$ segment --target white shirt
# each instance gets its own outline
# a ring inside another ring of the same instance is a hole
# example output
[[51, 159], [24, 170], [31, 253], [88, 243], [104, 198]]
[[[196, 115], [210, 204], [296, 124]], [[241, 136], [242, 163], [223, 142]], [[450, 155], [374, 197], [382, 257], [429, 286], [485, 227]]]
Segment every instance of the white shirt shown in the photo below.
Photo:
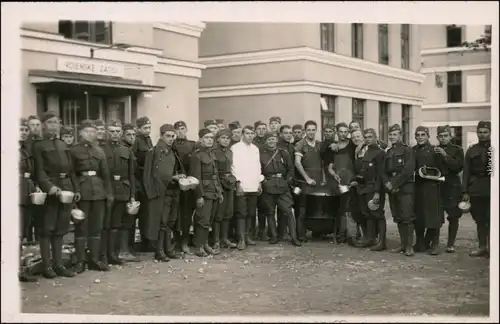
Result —
[[240, 183], [241, 188], [245, 192], [258, 192], [261, 174], [260, 155], [259, 149], [253, 144], [247, 144], [241, 141], [232, 146], [231, 149], [233, 153], [233, 161], [231, 169], [231, 172]]

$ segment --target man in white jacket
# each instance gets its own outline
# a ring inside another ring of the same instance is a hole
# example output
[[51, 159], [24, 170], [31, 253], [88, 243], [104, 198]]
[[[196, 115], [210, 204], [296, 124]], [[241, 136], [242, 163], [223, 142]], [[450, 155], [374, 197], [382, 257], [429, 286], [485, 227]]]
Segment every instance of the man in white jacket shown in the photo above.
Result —
[[252, 142], [254, 138], [255, 134], [252, 126], [245, 126], [242, 131], [241, 141], [233, 145], [231, 148], [233, 155], [232, 173], [236, 179], [236, 187], [235, 212], [238, 240], [237, 248], [240, 250], [246, 249], [246, 245], [254, 245], [256, 244], [250, 237], [249, 233], [252, 222], [256, 217], [257, 199], [262, 191], [261, 184], [261, 170], [259, 149]]

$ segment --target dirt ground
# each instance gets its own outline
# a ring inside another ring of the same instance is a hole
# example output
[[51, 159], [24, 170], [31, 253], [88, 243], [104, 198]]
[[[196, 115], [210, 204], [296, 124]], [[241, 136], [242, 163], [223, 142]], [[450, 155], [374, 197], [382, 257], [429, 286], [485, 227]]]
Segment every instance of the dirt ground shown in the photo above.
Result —
[[[468, 215], [462, 218], [457, 241], [457, 252], [453, 254], [443, 253], [435, 258], [425, 254], [418, 254], [412, 258], [386, 252], [372, 252], [343, 245], [334, 245], [327, 240], [311, 242], [299, 248], [286, 243], [273, 246], [263, 242], [243, 252], [224, 250], [219, 256], [201, 259], [193, 256], [163, 264], [153, 263], [151, 254], [143, 256], [143, 262], [113, 268], [109, 273], [87, 272], [75, 278], [42, 279], [36, 284], [22, 284], [23, 312], [28, 313], [102, 314], [117, 315], [324, 315], [455, 315], [489, 316], [489, 260], [482, 258], [470, 258], [467, 253], [475, 244], [475, 226]], [[398, 241], [395, 225], [388, 219], [388, 240], [389, 248], [396, 246]], [[442, 246], [446, 241], [447, 225], [444, 225], [441, 240]]]

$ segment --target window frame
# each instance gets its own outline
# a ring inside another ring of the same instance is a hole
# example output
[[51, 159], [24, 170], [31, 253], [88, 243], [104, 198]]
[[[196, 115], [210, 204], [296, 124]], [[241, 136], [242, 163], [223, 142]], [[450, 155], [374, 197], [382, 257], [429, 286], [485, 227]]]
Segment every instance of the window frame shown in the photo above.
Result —
[[389, 111], [390, 103], [388, 102], [379, 102], [379, 127], [378, 131], [379, 133], [379, 137], [383, 142], [387, 143], [388, 139], [389, 119]]
[[330, 124], [334, 126], [336, 125], [336, 118], [335, 109], [336, 111], [337, 96], [330, 95], [326, 95], [322, 94], [319, 98], [324, 98], [328, 108], [328, 110], [326, 111], [322, 109], [321, 104], [320, 106], [321, 128], [321, 137], [323, 141], [324, 139], [324, 126]]
[[353, 23], [351, 27], [351, 35], [352, 49], [351, 47], [352, 53], [352, 57], [360, 59], [364, 59], [364, 48], [363, 44], [364, 40], [364, 24], [360, 23]]
[[411, 45], [410, 41], [411, 37], [411, 25], [409, 24], [402, 24], [401, 27], [401, 68], [404, 69], [409, 70], [411, 67], [411, 55], [410, 57], [411, 49]]
[[321, 50], [330, 52], [334, 53], [335, 51], [335, 24], [333, 23], [320, 23], [320, 44]]
[[[446, 87], [447, 93], [447, 103], [459, 103], [463, 101], [463, 75], [462, 71], [447, 71], [447, 83]], [[456, 96], [453, 94], [457, 94], [457, 99], [452, 99]], [[454, 91], [458, 91], [458, 94], [454, 92]]]
[[402, 134], [403, 142], [407, 144], [409, 144], [410, 136], [410, 130], [411, 112], [412, 106], [407, 104], [403, 104], [401, 105], [402, 113], [402, 122], [401, 120]]
[[389, 57], [389, 25], [387, 24], [378, 24], [378, 48], [379, 64], [389, 65], [390, 58]]
[[[109, 45], [113, 44], [113, 23], [110, 21], [94, 21], [60, 20], [58, 27], [58, 34], [63, 35], [65, 39], [70, 39], [85, 42], [100, 44]], [[87, 39], [82, 39], [77, 37], [76, 28], [76, 23], [86, 23], [87, 25], [88, 35]], [[97, 37], [101, 33], [97, 33], [97, 24], [102, 23], [104, 24], [104, 39], [98, 42]], [[70, 27], [70, 34], [67, 34], [63, 31], [61, 31], [61, 23], [68, 23]]]
[[[450, 25], [452, 26], [446, 26], [446, 47], [448, 48], [452, 48], [461, 47], [463, 42], [464, 32], [464, 30], [462, 26]], [[456, 42], [451, 39], [453, 37], [450, 33], [456, 31], [460, 31], [460, 41]]]
[[[366, 99], [352, 98], [352, 121], [355, 121], [359, 123], [361, 129], [363, 130], [364, 128], [365, 119], [366, 105]], [[361, 108], [361, 112], [359, 112], [359, 108]]]

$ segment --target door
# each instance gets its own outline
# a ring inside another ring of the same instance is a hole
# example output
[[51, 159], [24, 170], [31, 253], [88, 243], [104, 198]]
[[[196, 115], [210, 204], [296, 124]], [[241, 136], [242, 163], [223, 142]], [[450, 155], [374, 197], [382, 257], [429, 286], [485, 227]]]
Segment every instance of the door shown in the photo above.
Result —
[[113, 120], [118, 120], [123, 123], [127, 123], [131, 121], [131, 96], [124, 96], [126, 97], [109, 98], [107, 101], [106, 110], [104, 116], [106, 122], [109, 122]]

